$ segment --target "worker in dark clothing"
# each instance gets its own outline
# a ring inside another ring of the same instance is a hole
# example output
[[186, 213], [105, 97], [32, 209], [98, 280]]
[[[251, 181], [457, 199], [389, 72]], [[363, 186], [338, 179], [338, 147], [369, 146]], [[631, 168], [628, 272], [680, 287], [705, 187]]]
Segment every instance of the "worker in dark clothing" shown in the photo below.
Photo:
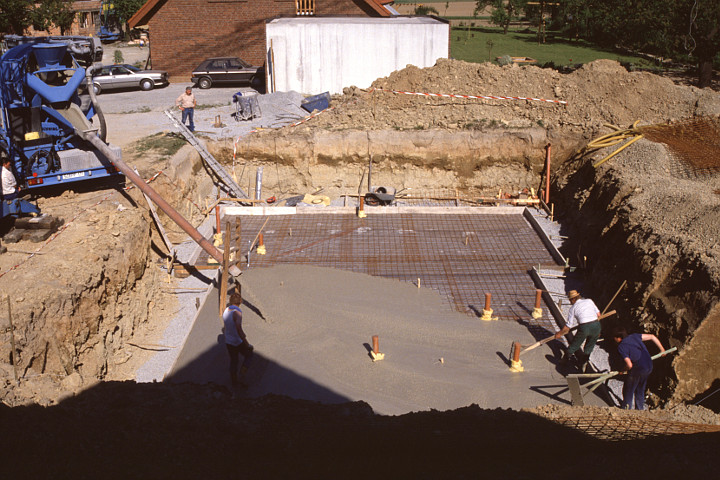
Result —
[[648, 341], [654, 342], [661, 352], [666, 351], [656, 336], [652, 334], [634, 334], [628, 335], [625, 327], [616, 327], [613, 331], [613, 337], [618, 346], [618, 352], [623, 359], [628, 372], [623, 389], [623, 398], [621, 408], [630, 409], [644, 410], [645, 404], [645, 392], [648, 378], [653, 368], [652, 359], [648, 350], [643, 342]]

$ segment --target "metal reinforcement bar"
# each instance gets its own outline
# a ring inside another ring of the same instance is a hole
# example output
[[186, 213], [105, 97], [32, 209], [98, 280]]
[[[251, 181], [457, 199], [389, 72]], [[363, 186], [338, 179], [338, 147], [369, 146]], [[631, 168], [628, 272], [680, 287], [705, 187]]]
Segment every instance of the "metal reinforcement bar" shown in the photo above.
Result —
[[[92, 132], [86, 134], [76, 129], [77, 134], [92, 144], [108, 158], [112, 162], [114, 166], [128, 178], [199, 245], [199, 246], [222, 265], [223, 261], [223, 253], [212, 244], [178, 212], [170, 205], [136, 173], [126, 164], [98, 137]], [[238, 277], [241, 273], [240, 269], [235, 265], [230, 265], [228, 271], [234, 277]]]
[[578, 430], [597, 438], [607, 440], [624, 440], [641, 439], [656, 436], [682, 434], [691, 434], [707, 432], [720, 432], [720, 425], [712, 425], [689, 423], [674, 421], [663, 421], [648, 419], [641, 415], [634, 415], [629, 411], [627, 415], [621, 415], [606, 413], [572, 416], [568, 416], [552, 418], [556, 423]]
[[[239, 198], [244, 199], [249, 197], [227, 172], [222, 166], [207, 150], [197, 139], [191, 131], [168, 110], [163, 111], [168, 116], [175, 126], [191, 145], [196, 149], [207, 164], [225, 185], [232, 196]], [[247, 203], [242, 201], [239, 203]]]

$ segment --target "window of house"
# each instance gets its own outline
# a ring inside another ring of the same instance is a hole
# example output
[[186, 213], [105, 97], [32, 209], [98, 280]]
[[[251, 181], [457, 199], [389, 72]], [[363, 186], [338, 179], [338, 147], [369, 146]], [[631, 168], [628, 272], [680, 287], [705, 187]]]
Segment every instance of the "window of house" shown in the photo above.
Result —
[[92, 15], [92, 25], [95, 26], [100, 24], [100, 16], [99, 12], [93, 12]]
[[315, 0], [295, 0], [296, 8], [296, 15], [314, 15], [315, 11]]
[[79, 13], [78, 14], [78, 21], [80, 28], [87, 28], [88, 26], [88, 12], [81, 12]]

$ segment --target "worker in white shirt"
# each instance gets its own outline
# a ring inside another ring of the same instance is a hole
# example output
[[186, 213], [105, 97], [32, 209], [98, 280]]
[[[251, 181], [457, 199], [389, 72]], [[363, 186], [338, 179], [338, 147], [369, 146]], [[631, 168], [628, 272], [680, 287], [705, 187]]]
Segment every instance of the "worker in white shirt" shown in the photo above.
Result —
[[560, 331], [555, 334], [555, 338], [558, 339], [567, 334], [571, 328], [578, 326], [577, 330], [560, 364], [567, 364], [572, 356], [578, 351], [585, 341], [583, 352], [579, 353], [580, 360], [579, 365], [582, 371], [601, 334], [601, 324], [599, 320], [601, 314], [594, 302], [590, 299], [583, 298], [576, 290], [572, 290], [567, 294], [571, 304], [568, 314], [567, 323]]
[[18, 197], [18, 189], [16, 180], [12, 172], [11, 162], [9, 158], [3, 158], [1, 177], [2, 185], [2, 192], [4, 200], [8, 201], [13, 200]]

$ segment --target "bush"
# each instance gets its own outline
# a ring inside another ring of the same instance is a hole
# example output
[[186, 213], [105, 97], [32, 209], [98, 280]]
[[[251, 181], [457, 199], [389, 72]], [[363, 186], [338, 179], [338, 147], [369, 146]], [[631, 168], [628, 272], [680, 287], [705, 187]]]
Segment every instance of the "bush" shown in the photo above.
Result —
[[121, 50], [115, 50], [113, 56], [115, 65], [116, 64], [120, 64], [124, 63], [124, 58]]
[[504, 55], [497, 60], [498, 62], [501, 66], [508, 65], [513, 63], [513, 60], [511, 56], [507, 55]]

